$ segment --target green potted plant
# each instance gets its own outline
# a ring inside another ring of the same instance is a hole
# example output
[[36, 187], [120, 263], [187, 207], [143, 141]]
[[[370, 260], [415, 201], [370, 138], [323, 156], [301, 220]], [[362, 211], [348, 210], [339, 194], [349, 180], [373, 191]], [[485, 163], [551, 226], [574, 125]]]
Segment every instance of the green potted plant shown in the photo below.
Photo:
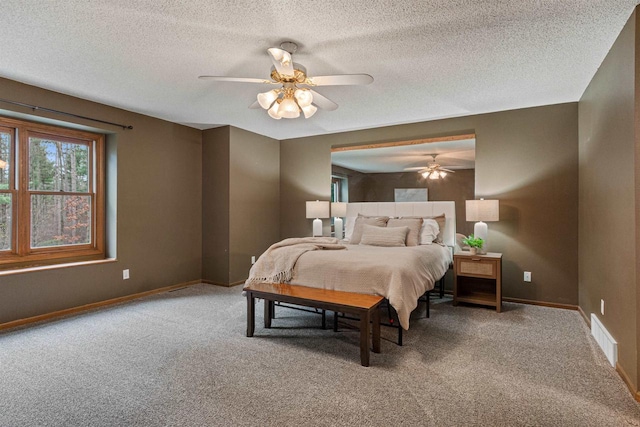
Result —
[[462, 243], [470, 247], [470, 251], [472, 255], [474, 255], [478, 253], [482, 248], [484, 244], [484, 240], [481, 238], [477, 238], [472, 234], [462, 240]]

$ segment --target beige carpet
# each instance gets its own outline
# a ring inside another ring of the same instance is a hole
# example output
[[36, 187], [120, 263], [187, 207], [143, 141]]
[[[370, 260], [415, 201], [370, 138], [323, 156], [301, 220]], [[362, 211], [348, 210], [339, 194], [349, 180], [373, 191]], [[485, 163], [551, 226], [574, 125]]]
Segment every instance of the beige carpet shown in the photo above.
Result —
[[[264, 330], [258, 315], [255, 338], [245, 338], [246, 303], [239, 287], [223, 288], [207, 285], [199, 285], [109, 308], [0, 334], [0, 426], [113, 426], [306, 425], [543, 426], [640, 426], [640, 407], [590, 337], [588, 329], [577, 312], [507, 303], [503, 313], [476, 307], [453, 307], [449, 300], [432, 305], [431, 319], [413, 318], [403, 348], [383, 339], [381, 354], [371, 354], [371, 367], [365, 368], [359, 365], [358, 331], [344, 326], [339, 333], [318, 329], [321, 317], [296, 310], [278, 309], [273, 330]], [[395, 338], [395, 332], [383, 327], [383, 337]]]

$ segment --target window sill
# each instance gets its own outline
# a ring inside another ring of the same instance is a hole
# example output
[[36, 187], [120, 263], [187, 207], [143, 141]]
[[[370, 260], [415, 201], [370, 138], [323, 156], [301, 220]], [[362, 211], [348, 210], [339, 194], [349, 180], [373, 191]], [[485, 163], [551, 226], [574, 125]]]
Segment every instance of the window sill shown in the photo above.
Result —
[[18, 267], [8, 270], [0, 270], [0, 277], [5, 276], [28, 273], [38, 272], [42, 271], [66, 268], [82, 266], [86, 266], [102, 264], [115, 262], [118, 260], [115, 258], [108, 258], [104, 259], [96, 260], [75, 262], [56, 264], [27, 267], [22, 268]]

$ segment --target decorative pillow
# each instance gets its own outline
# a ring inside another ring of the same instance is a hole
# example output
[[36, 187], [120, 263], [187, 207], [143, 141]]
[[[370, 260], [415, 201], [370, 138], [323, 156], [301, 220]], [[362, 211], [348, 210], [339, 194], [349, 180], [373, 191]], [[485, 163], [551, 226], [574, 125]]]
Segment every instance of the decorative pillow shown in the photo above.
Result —
[[409, 228], [409, 231], [406, 238], [406, 246], [417, 246], [419, 243], [420, 235], [423, 222], [423, 218], [406, 218], [398, 219], [390, 218], [387, 223], [387, 227], [400, 227], [405, 226]]
[[[428, 219], [432, 219], [436, 221], [438, 225], [439, 229], [436, 239], [432, 242], [439, 243], [443, 243], [443, 235], [445, 227], [446, 221], [445, 213], [440, 215], [429, 217], [422, 217], [425, 221]], [[425, 240], [421, 240], [420, 244], [429, 244], [431, 243]], [[420, 218], [413, 216], [401, 217], [404, 218]], [[424, 232], [424, 221], [423, 223], [423, 229], [421, 232], [421, 236]]]
[[437, 221], [433, 219], [425, 219], [422, 226], [420, 236], [420, 245], [429, 245], [438, 238], [439, 231], [439, 227]]
[[409, 231], [409, 227], [405, 226], [386, 227], [382, 227], [364, 224], [362, 226], [363, 231], [361, 240], [359, 244], [362, 245], [381, 246], [388, 247], [401, 247], [405, 246], [406, 237]]
[[355, 223], [357, 217], [348, 217], [346, 218], [345, 229], [345, 235], [344, 240], [349, 241], [350, 241], [351, 238], [353, 234]]
[[349, 241], [350, 244], [359, 244], [362, 236], [363, 228], [362, 230], [363, 225], [370, 225], [378, 227], [386, 227], [387, 222], [389, 218], [385, 216], [386, 217], [372, 217], [360, 216], [356, 219], [353, 232]]

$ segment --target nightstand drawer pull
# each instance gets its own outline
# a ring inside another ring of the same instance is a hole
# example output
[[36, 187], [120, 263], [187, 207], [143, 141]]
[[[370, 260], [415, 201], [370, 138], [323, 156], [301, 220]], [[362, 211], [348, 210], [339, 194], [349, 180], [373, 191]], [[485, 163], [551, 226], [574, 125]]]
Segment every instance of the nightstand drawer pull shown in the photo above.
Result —
[[461, 274], [468, 274], [488, 276], [495, 276], [494, 267], [495, 263], [482, 263], [466, 261], [460, 261], [459, 266], [460, 267], [459, 272]]

